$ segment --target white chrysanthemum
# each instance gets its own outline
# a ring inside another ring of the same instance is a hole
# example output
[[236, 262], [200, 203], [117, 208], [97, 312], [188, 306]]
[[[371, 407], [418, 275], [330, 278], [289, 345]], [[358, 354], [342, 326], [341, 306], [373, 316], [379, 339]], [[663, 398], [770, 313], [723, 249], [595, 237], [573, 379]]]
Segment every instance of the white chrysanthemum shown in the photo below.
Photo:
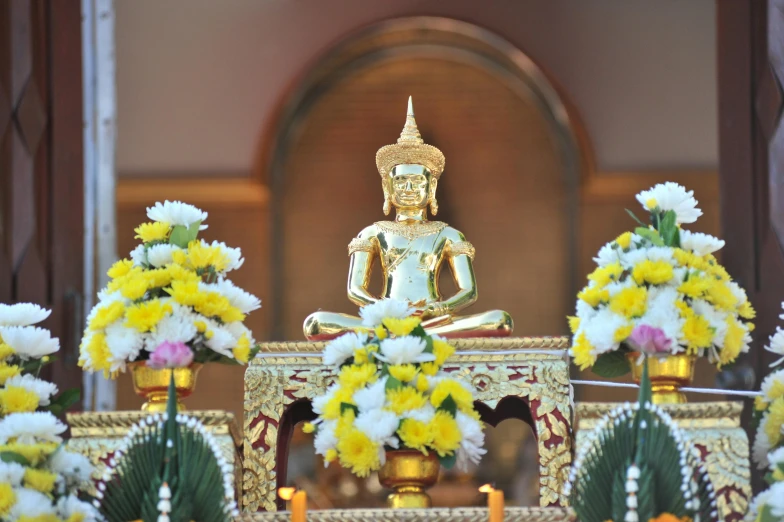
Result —
[[398, 440], [395, 436], [400, 420], [395, 413], [381, 409], [375, 409], [364, 412], [361, 412], [355, 419], [354, 426], [370, 438], [373, 442], [397, 448], [398, 444]]
[[[177, 201], [171, 202], [167, 200], [163, 203], [157, 202], [154, 206], [147, 208], [147, 215], [149, 219], [153, 221], [166, 223], [172, 226], [180, 225], [187, 227], [196, 222], [203, 222], [208, 218], [208, 213], [203, 211], [192, 205]], [[200, 230], [206, 229], [207, 225], [201, 225]]]
[[[335, 429], [337, 425], [337, 421], [333, 420], [323, 422], [319, 425], [318, 430], [314, 437], [314, 445], [315, 453], [319, 455], [325, 456], [329, 450], [334, 449], [337, 444], [337, 438], [335, 435]], [[325, 461], [325, 467], [329, 464]]]
[[616, 331], [628, 325], [628, 320], [623, 316], [611, 311], [608, 307], [599, 311], [593, 320], [584, 325], [581, 323], [581, 332], [585, 333], [586, 338], [594, 348], [596, 354], [601, 354], [618, 349], [619, 343], [614, 340]]
[[0, 461], [0, 483], [9, 483], [14, 487], [20, 486], [25, 473], [25, 467], [15, 462], [4, 462]]
[[220, 354], [230, 358], [234, 357], [232, 352], [232, 348], [236, 347], [237, 342], [231, 332], [224, 327], [219, 325], [213, 321], [207, 320], [208, 329], [212, 334], [211, 338], [206, 340], [205, 343], [207, 347]]
[[469, 462], [477, 465], [486, 451], [484, 447], [485, 436], [480, 423], [473, 418], [461, 412], [457, 412], [455, 419], [461, 432], [461, 444], [457, 454], [459, 463], [463, 469], [467, 468]]
[[173, 262], [173, 253], [176, 251], [182, 251], [183, 249], [175, 245], [167, 243], [161, 243], [150, 247], [147, 250], [147, 262], [152, 266], [156, 268], [163, 267]]
[[50, 412], [25, 412], [23, 413], [12, 413], [0, 420], [0, 444], [7, 444], [9, 440], [15, 438], [20, 444], [32, 444], [43, 441], [56, 442], [62, 441], [60, 435], [68, 428]]
[[255, 344], [255, 340], [252, 333], [250, 329], [245, 326], [241, 321], [234, 321], [229, 323], [225, 323], [223, 326], [231, 335], [237, 342], [244, 334], [250, 342], [251, 346]]
[[247, 292], [233, 284], [230, 280], [221, 278], [214, 286], [219, 293], [227, 298], [231, 304], [233, 306], [240, 310], [244, 315], [261, 308], [261, 302], [259, 298], [254, 295]]
[[312, 408], [314, 413], [319, 416], [323, 414], [325, 406], [332, 400], [336, 392], [339, 388], [339, 383], [334, 383], [328, 387], [324, 394], [314, 398], [312, 401]]
[[770, 507], [770, 514], [777, 520], [781, 520], [784, 515], [784, 482], [776, 482], [770, 486], [770, 496], [765, 503], [766, 505]]
[[0, 303], [0, 326], [27, 326], [39, 323], [47, 318], [52, 312], [35, 304], [29, 303], [19, 303], [11, 305]]
[[593, 319], [596, 315], [598, 311], [584, 301], [578, 298], [576, 305], [576, 316], [580, 318], [583, 321], [589, 321]]
[[102, 519], [101, 515], [92, 504], [80, 500], [74, 495], [68, 495], [59, 499], [57, 503], [56, 510], [61, 520], [80, 520], [83, 522], [93, 522]]
[[776, 467], [780, 464], [784, 464], [784, 446], [773, 451], [768, 454], [769, 466], [772, 472]]
[[228, 272], [240, 268], [244, 263], [244, 259], [240, 248], [229, 247], [225, 243], [214, 240], [209, 246], [215, 248], [219, 248], [226, 261], [226, 267], [222, 272]]
[[108, 326], [105, 331], [106, 338], [106, 342], [111, 354], [109, 358], [110, 367], [109, 371], [113, 372], [117, 371], [124, 370], [128, 361], [135, 361], [138, 357], [144, 345], [144, 340], [147, 335], [139, 333], [135, 328], [127, 328], [122, 322], [118, 321], [113, 324]]
[[353, 356], [355, 351], [364, 347], [368, 340], [368, 335], [363, 332], [357, 333], [351, 332], [342, 335], [327, 344], [324, 350], [323, 363], [328, 366], [338, 367], [343, 364], [346, 360]]
[[663, 261], [668, 263], [672, 265], [676, 265], [677, 263], [673, 255], [673, 249], [669, 247], [653, 246], [641, 251], [646, 253], [646, 258], [651, 261]]
[[634, 268], [637, 264], [648, 259], [648, 254], [647, 249], [637, 249], [639, 250], [634, 250], [627, 253], [622, 257], [620, 261], [621, 265], [624, 269], [630, 270]]
[[672, 341], [671, 347], [674, 354], [682, 351], [678, 345], [681, 341], [684, 321], [674, 303], [678, 297], [677, 289], [663, 285], [662, 287], [651, 287], [649, 290], [646, 311], [642, 317], [634, 321], [635, 325], [646, 325], [652, 327], [661, 329], [664, 333], [666, 337]]
[[48, 462], [49, 468], [54, 472], [65, 477], [69, 484], [77, 485], [88, 482], [91, 478], [93, 467], [88, 458], [80, 454], [67, 451], [61, 448], [54, 453]]
[[363, 307], [359, 311], [363, 326], [370, 327], [374, 327], [380, 325], [385, 318], [392, 318], [401, 319], [410, 316], [414, 311], [407, 302], [395, 299], [384, 299]]
[[404, 418], [408, 418], [416, 420], [421, 422], [427, 424], [432, 420], [435, 415], [436, 411], [434, 407], [429, 404], [427, 404], [421, 408], [414, 410], [409, 411], [404, 414]]
[[643, 191], [635, 197], [645, 209], [651, 211], [657, 208], [663, 211], [673, 210], [676, 215], [676, 223], [680, 224], [687, 223], [693, 223], [702, 215], [702, 211], [697, 207], [697, 202], [693, 196], [693, 191], [688, 191], [682, 186], [673, 182], [667, 182], [662, 184], [658, 184], [649, 190]]
[[774, 396], [773, 391], [782, 389], [784, 386], [784, 368], [768, 374], [763, 380], [761, 384], [760, 390], [764, 398], [769, 402], [775, 400], [779, 396]]
[[41, 357], [55, 353], [59, 350], [59, 339], [51, 337], [50, 331], [39, 327], [29, 326], [13, 326], [11, 327], [0, 327], [0, 335], [5, 343], [9, 345], [21, 359], [25, 360], [30, 359], [40, 359]]
[[130, 257], [133, 262], [133, 266], [142, 266], [148, 264], [146, 250], [143, 244], [141, 244], [136, 247], [130, 252]]
[[772, 489], [766, 489], [758, 494], [751, 502], [745, 520], [750, 520], [757, 521], [759, 513], [768, 502], [772, 494]]
[[603, 267], [619, 261], [623, 252], [611, 242], [604, 245], [593, 259], [596, 264], [600, 267]]
[[699, 315], [703, 316], [708, 322], [713, 332], [713, 342], [720, 350], [724, 345], [724, 341], [727, 331], [727, 323], [726, 321], [728, 314], [716, 308], [708, 302], [701, 299], [692, 300], [691, 306], [693, 311]]
[[17, 520], [22, 517], [30, 519], [55, 515], [55, 508], [50, 498], [38, 491], [27, 488], [16, 488], [14, 491], [16, 498], [16, 502], [12, 507], [7, 517], [11, 520]]
[[421, 338], [412, 336], [406, 336], [397, 338], [388, 338], [381, 341], [380, 348], [380, 353], [376, 353], [375, 358], [394, 365], [426, 362], [435, 360], [435, 355], [431, 353], [425, 353], [426, 345], [425, 341]]
[[[116, 301], [120, 301], [127, 305], [130, 301], [122, 296], [122, 293], [118, 290], [110, 292], [106, 287], [98, 292], [97, 296], [98, 300], [101, 304], [109, 304]], [[95, 308], [94, 306], [92, 311], [91, 309], [91, 316]], [[89, 323], [90, 316], [88, 316], [88, 321]]]
[[39, 399], [39, 406], [48, 406], [51, 402], [51, 397], [59, 392], [56, 385], [52, 383], [35, 377], [29, 374], [24, 375], [19, 375], [8, 378], [5, 383], [5, 387], [12, 386], [22, 388], [37, 395]]
[[772, 448], [772, 444], [764, 428], [769, 416], [769, 412], [765, 412], [760, 420], [760, 422], [755, 435], [752, 450], [752, 460], [757, 463], [759, 469], [765, 469], [768, 465], [768, 455]]
[[386, 391], [385, 389], [388, 378], [385, 376], [369, 386], [356, 391], [353, 396], [353, 400], [360, 412], [383, 408], [386, 398]]
[[692, 232], [681, 228], [680, 233], [680, 240], [681, 248], [685, 250], [694, 252], [697, 256], [703, 256], [718, 251], [725, 245], [725, 241], [719, 239], [711, 235], [697, 232]]
[[[156, 326], [155, 331], [150, 334], [145, 343], [145, 349], [148, 351], [154, 351], [162, 342], [178, 342], [187, 343], [193, 340], [196, 336], [198, 332], [194, 322], [198, 317], [187, 307], [178, 304], [172, 301], [167, 302], [172, 308], [172, 312], [161, 319]], [[230, 337], [232, 342], [231, 347], [236, 344], [232, 336], [226, 332], [224, 328], [220, 328], [224, 333]], [[224, 336], [217, 342], [220, 343], [226, 337]]]

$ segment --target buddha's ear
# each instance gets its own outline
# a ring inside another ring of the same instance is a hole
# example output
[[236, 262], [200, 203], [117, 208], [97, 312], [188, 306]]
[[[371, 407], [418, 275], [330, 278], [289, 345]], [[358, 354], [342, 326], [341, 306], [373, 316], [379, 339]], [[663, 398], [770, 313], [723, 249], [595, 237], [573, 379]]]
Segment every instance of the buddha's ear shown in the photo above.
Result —
[[438, 205], [436, 197], [436, 192], [438, 179], [436, 177], [432, 177], [430, 181], [429, 198], [430, 211], [433, 216], [437, 215], [438, 209]]

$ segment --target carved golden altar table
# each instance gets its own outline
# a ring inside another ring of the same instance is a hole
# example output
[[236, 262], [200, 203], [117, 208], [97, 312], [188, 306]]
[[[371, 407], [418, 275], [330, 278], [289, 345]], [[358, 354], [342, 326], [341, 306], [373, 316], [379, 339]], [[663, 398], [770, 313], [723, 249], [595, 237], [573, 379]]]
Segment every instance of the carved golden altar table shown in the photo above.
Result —
[[[316, 510], [307, 512], [307, 520], [313, 522], [471, 522], [486, 522], [488, 518], [488, 508], [455, 508], [451, 509], [437, 508], [424, 510], [361, 509], [345, 510]], [[504, 520], [518, 522], [568, 522], [576, 520], [571, 510], [564, 508], [543, 508], [507, 507], [504, 512]], [[290, 512], [271, 512], [269, 513], [245, 513], [235, 519], [241, 522], [290, 522], [291, 518]]]
[[[137, 411], [119, 411], [115, 412], [91, 412], [67, 414], [67, 421], [71, 429], [71, 438], [67, 444], [69, 449], [87, 456], [95, 467], [94, 478], [99, 479], [103, 476], [108, 462], [131, 427], [151, 414], [147, 412]], [[235, 475], [235, 491], [239, 492], [241, 485], [241, 452], [242, 437], [239, 424], [232, 413], [218, 410], [185, 411], [184, 413], [200, 421], [216, 440], [227, 463], [234, 465]]]
[[[700, 402], [684, 404], [667, 404], [661, 405], [681, 429], [687, 434], [702, 456], [707, 471], [717, 495], [717, 504], [720, 520], [728, 522], [742, 520], [748, 508], [752, 495], [750, 480], [749, 442], [746, 432], [740, 425], [740, 417], [743, 407], [742, 402]], [[595, 427], [599, 419], [617, 407], [618, 403], [578, 403], [576, 409], [577, 423], [576, 444], [578, 449], [585, 439], [587, 433]]]
[[[457, 352], [444, 367], [445, 371], [455, 373], [473, 385], [477, 391], [477, 408], [485, 422], [495, 425], [508, 418], [517, 418], [532, 426], [539, 446], [540, 506], [561, 506], [567, 504], [562, 491], [571, 464], [572, 444], [569, 367], [564, 355], [570, 341], [567, 337], [543, 338], [481, 338], [453, 340]], [[246, 371], [245, 380], [243, 471], [241, 506], [244, 512], [275, 511], [281, 508], [276, 492], [278, 487], [286, 485], [286, 466], [288, 447], [293, 428], [297, 423], [314, 419], [309, 400], [322, 393], [336, 379], [333, 371], [323, 365], [321, 359], [324, 343], [313, 342], [263, 343], [259, 357], [252, 362]]]

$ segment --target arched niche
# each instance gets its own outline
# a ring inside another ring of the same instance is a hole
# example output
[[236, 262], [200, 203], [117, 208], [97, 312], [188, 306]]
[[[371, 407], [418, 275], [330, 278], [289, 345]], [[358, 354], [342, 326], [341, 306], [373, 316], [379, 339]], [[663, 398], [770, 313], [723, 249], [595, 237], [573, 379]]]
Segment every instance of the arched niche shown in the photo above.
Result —
[[407, 96], [413, 96], [417, 121], [425, 141], [441, 148], [448, 160], [438, 188], [439, 218], [462, 231], [478, 250], [475, 268], [481, 296], [473, 311], [502, 308], [512, 313], [518, 334], [558, 334], [564, 330], [563, 316], [572, 306], [576, 270], [578, 190], [580, 178], [592, 165], [591, 152], [573, 109], [545, 74], [528, 56], [495, 34], [471, 24], [443, 18], [419, 17], [393, 20], [367, 27], [337, 44], [312, 66], [287, 96], [262, 140], [258, 173], [272, 189], [271, 227], [272, 294], [265, 307], [272, 313], [273, 339], [301, 339], [301, 321], [315, 309], [357, 313], [346, 297], [345, 286], [348, 263], [346, 245], [363, 227], [383, 218], [381, 184], [374, 162], [376, 149], [397, 139], [404, 122]]

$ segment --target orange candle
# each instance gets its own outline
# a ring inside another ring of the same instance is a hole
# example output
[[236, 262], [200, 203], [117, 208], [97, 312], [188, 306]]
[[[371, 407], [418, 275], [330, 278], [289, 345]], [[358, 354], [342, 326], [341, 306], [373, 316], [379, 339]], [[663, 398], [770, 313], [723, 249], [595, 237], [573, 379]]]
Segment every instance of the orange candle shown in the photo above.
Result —
[[307, 498], [305, 491], [300, 491], [295, 492], [292, 501], [292, 513], [291, 522], [306, 522]]
[[488, 494], [488, 500], [489, 522], [503, 522], [504, 518], [504, 496], [503, 491], [495, 490], [491, 485], [487, 484], [478, 489], [479, 491]]

